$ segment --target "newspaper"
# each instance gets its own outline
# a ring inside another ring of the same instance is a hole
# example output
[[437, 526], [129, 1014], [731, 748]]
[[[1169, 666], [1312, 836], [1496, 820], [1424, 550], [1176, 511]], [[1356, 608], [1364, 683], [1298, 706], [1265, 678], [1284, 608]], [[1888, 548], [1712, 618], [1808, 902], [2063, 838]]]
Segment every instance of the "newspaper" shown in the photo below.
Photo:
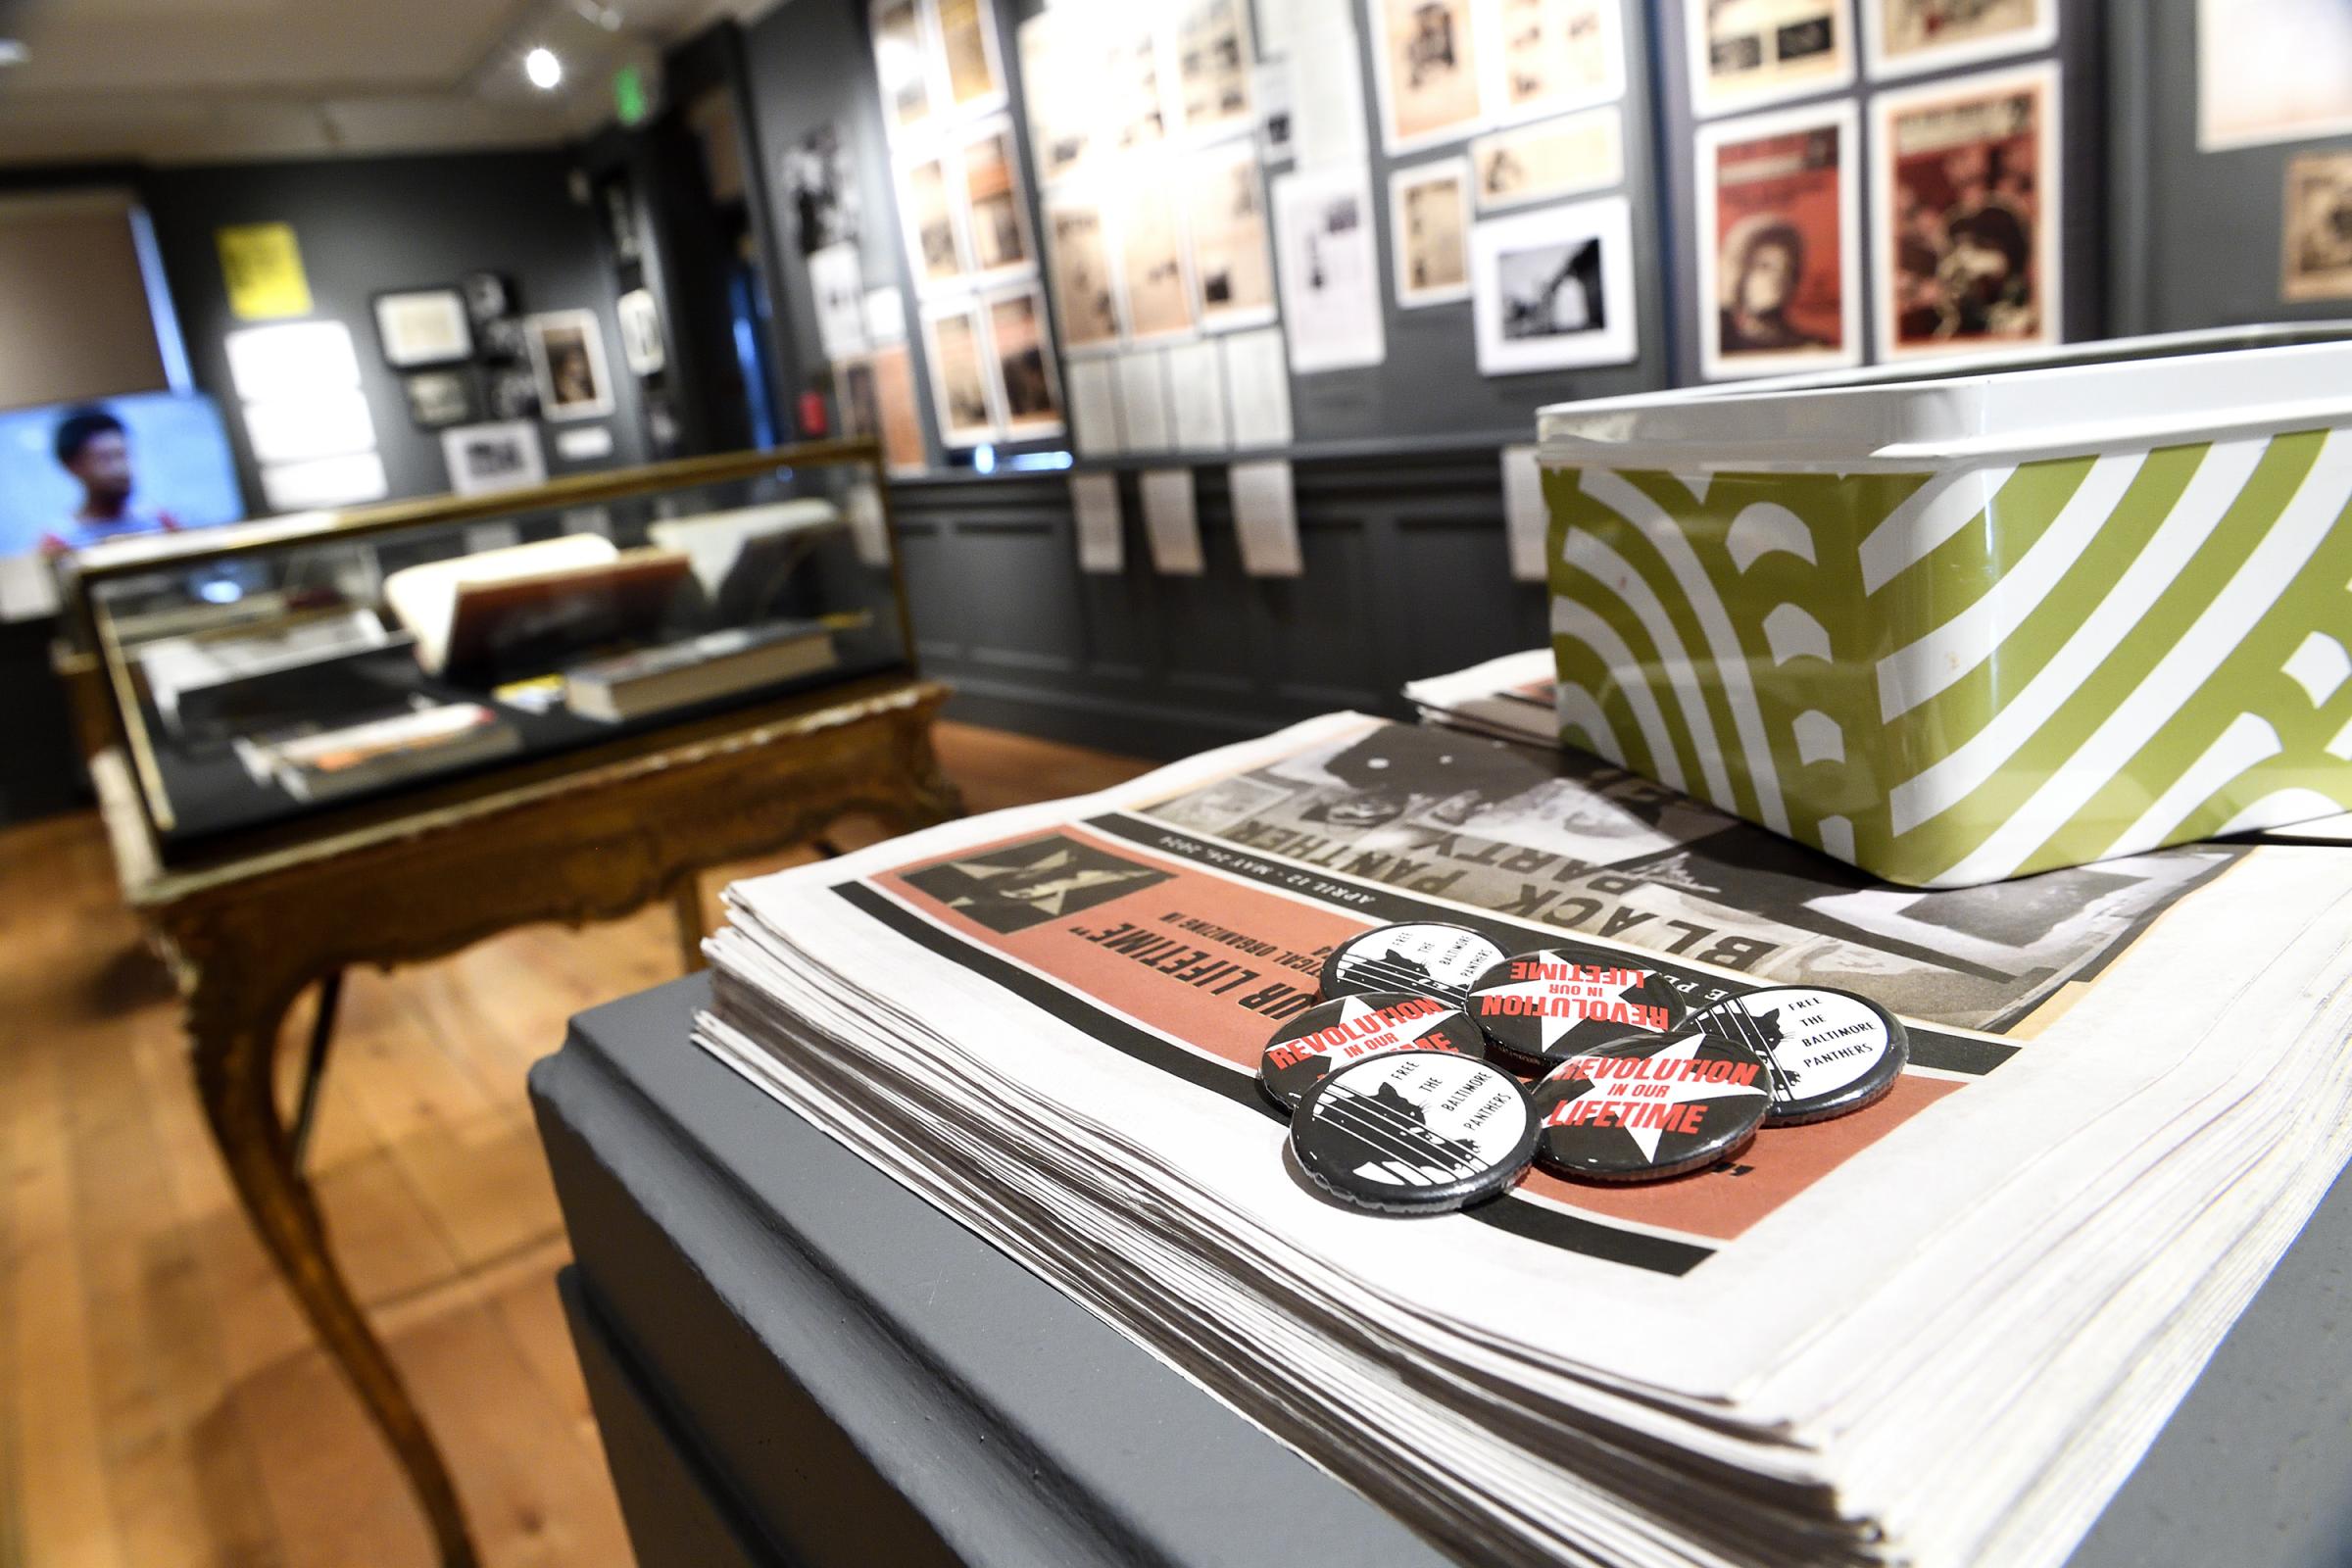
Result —
[[[1753, 832], [1612, 770], [1339, 714], [1090, 797], [966, 821], [732, 888], [704, 1045], [1266, 1426], [1458, 1550], [1562, 1561], [1661, 1562], [2055, 1560], [2087, 1523], [2344, 1159], [2352, 1075], [2335, 1049], [2352, 1023], [2352, 857], [2296, 847], [2167, 852], [2099, 881], [2034, 891], [2030, 912], [1940, 904], [1987, 889], [1871, 902], [1873, 889], [1718, 841]], [[1284, 1128], [1252, 1081], [1260, 1048], [1279, 1022], [1313, 1004], [1322, 956], [1356, 932], [1404, 917], [1459, 920], [1514, 950], [1567, 926], [1706, 1001], [1800, 974], [1848, 985], [1910, 1016], [1912, 1063], [1887, 1099], [1840, 1121], [1766, 1132], [1733, 1163], [1651, 1187], [1593, 1188], [1536, 1173], [1496, 1200], [1444, 1218], [1383, 1222], [1324, 1201], [1284, 1165]], [[1915, 938], [1949, 930], [1980, 945], [1964, 963]], [[1563, 921], [1551, 879], [1593, 908]]]

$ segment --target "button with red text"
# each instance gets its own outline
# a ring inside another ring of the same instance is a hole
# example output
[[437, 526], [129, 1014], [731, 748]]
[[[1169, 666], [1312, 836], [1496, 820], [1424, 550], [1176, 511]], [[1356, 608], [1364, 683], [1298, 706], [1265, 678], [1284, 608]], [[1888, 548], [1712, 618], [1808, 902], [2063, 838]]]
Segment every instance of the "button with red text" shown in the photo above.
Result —
[[1556, 1174], [1594, 1182], [1625, 1183], [1658, 1180], [1710, 1166], [1748, 1144], [1763, 1121], [1771, 1101], [1769, 1073], [1760, 1058], [1744, 1046], [1689, 1025], [1652, 1038], [1628, 1041], [1572, 1055], [1531, 1090], [1541, 1126], [1536, 1152], [1537, 1163]]
[[1675, 1027], [1687, 1011], [1682, 996], [1665, 975], [1629, 956], [1562, 943], [1511, 956], [1484, 969], [1466, 992], [1465, 1009], [1507, 1062], [1542, 1071], [1586, 1049], [1622, 1040], [1629, 1034], [1655, 1034]]
[[1268, 1043], [1262, 1054], [1258, 1080], [1268, 1096], [1287, 1109], [1295, 1108], [1307, 1090], [1328, 1073], [1353, 1061], [1407, 1049], [1439, 1051], [1484, 1059], [1486, 1043], [1479, 1030], [1456, 1007], [1438, 999], [1401, 992], [1379, 991], [1319, 1004], [1285, 1024]]

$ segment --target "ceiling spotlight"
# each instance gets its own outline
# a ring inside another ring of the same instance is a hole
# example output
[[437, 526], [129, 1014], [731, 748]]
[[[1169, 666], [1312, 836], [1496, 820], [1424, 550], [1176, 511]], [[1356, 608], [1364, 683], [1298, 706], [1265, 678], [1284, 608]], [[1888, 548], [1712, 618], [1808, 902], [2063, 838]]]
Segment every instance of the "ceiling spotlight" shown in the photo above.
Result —
[[563, 64], [550, 49], [542, 46], [532, 48], [525, 56], [523, 64], [526, 76], [533, 85], [543, 90], [553, 90], [563, 79]]

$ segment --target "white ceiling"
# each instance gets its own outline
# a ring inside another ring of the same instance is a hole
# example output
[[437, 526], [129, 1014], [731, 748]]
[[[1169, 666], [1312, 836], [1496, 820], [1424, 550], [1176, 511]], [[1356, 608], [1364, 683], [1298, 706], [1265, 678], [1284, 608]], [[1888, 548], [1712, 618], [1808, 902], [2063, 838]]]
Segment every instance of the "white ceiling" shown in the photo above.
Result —
[[[0, 165], [123, 159], [168, 163], [553, 144], [593, 128], [612, 116], [612, 74], [630, 57], [645, 59], [723, 16], [746, 11], [743, 0], [0, 0], [0, 38], [19, 38], [29, 52], [25, 63], [0, 68]], [[522, 76], [521, 56], [537, 44], [553, 49], [565, 66], [564, 83], [554, 93], [532, 88]]]

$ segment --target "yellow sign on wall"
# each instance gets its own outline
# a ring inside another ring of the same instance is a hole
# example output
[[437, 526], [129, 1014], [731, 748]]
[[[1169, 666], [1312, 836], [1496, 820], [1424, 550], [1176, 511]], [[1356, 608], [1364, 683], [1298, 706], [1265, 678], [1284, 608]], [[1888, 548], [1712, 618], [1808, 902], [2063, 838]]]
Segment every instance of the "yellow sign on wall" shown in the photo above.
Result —
[[311, 313], [314, 305], [295, 233], [290, 223], [270, 222], [218, 228], [216, 238], [232, 314], [240, 319], [255, 320], [301, 317]]

